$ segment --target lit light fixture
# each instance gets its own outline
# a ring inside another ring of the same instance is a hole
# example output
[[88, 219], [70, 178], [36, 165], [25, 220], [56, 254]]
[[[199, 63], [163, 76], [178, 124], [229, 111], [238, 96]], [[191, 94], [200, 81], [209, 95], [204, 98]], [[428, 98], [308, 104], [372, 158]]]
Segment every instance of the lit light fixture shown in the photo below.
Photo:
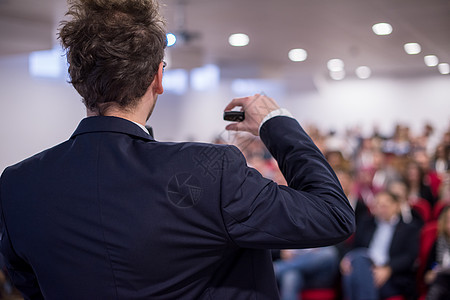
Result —
[[230, 35], [230, 36], [228, 40], [231, 46], [240, 47], [245, 46], [249, 44], [249, 36], [245, 34], [241, 33], [237, 33]]
[[404, 49], [406, 53], [412, 55], [419, 54], [421, 52], [421, 48], [420, 44], [416, 43], [408, 43], [404, 44]]
[[297, 48], [298, 49], [293, 49], [289, 51], [288, 56], [291, 61], [297, 62], [301, 62], [306, 60], [307, 56], [307, 51], [303, 49]]
[[356, 74], [358, 78], [362, 79], [366, 79], [370, 77], [371, 75], [371, 69], [369, 67], [365, 66], [359, 66], [355, 71]]
[[175, 35], [172, 33], [168, 33], [166, 34], [167, 42], [167, 47], [171, 47], [172, 46], [176, 43], [177, 39]]
[[445, 75], [450, 74], [450, 65], [447, 63], [441, 63], [438, 65], [438, 69], [441, 74]]
[[32, 52], [29, 54], [28, 61], [29, 74], [34, 77], [53, 78], [60, 78], [63, 74], [66, 69], [66, 63], [65, 59], [62, 54], [62, 50], [58, 46], [50, 50], [38, 51]]
[[430, 67], [434, 67], [438, 65], [439, 61], [439, 59], [434, 55], [427, 55], [424, 57], [424, 61], [426, 65]]
[[339, 70], [341, 71], [330, 71], [329, 73], [330, 77], [334, 80], [341, 80], [345, 78], [345, 71], [343, 70]]
[[391, 34], [393, 30], [392, 26], [388, 23], [376, 23], [378, 24], [374, 24], [372, 27], [373, 32], [378, 35], [387, 35]]
[[344, 62], [340, 59], [330, 59], [327, 63], [327, 65], [328, 69], [332, 72], [338, 72], [343, 70], [344, 68]]

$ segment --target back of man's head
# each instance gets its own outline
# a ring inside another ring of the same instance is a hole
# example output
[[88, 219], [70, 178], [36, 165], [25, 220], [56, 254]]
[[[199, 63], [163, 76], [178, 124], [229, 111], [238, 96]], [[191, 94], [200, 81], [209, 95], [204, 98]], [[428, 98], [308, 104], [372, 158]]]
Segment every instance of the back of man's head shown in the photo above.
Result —
[[163, 20], [159, 12], [159, 6], [156, 0], [69, 0], [69, 10], [67, 14], [71, 19], [61, 22], [59, 36], [62, 46], [66, 49], [71, 83], [83, 98], [84, 103], [89, 110], [101, 115], [112, 105], [122, 108], [132, 108], [145, 93], [152, 81], [164, 56], [164, 50], [166, 46], [166, 34]]

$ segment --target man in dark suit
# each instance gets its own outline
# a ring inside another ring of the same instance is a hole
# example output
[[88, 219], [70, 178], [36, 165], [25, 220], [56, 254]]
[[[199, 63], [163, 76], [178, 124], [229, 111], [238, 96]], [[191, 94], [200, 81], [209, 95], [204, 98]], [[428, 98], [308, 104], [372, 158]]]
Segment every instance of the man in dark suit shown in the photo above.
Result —
[[278, 295], [269, 249], [315, 247], [337, 243], [347, 238], [354, 231], [354, 215], [335, 175], [320, 152], [295, 119], [268, 97], [259, 95], [235, 99], [227, 106], [226, 111], [240, 105], [247, 115], [243, 122], [230, 124], [228, 130], [243, 130], [259, 135], [278, 162], [290, 187], [280, 186], [247, 166], [242, 154], [234, 146], [193, 143], [157, 143], [145, 130], [144, 125], [152, 112], [158, 95], [162, 93], [163, 59], [165, 44], [165, 34], [156, 3], [150, 0], [73, 1], [69, 14], [73, 18], [64, 23], [60, 31], [60, 37], [67, 52], [72, 83], [83, 98], [88, 113], [69, 140], [6, 169], [0, 180], [0, 194], [3, 232], [1, 246], [11, 278], [27, 299], [277, 299]]
[[401, 218], [399, 201], [394, 194], [382, 191], [376, 195], [373, 216], [368, 215], [359, 222], [354, 239], [354, 249], [347, 253], [341, 261], [341, 271], [343, 275], [343, 283], [345, 299], [352, 300], [370, 300], [385, 299], [396, 295], [413, 296], [415, 283], [414, 264], [418, 254], [419, 242], [419, 227], [411, 223], [405, 223]]

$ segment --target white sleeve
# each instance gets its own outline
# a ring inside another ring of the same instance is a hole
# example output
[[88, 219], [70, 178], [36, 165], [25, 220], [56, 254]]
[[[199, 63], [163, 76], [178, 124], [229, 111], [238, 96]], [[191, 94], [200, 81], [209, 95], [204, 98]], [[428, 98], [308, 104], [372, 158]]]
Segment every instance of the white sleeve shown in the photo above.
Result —
[[264, 123], [270, 119], [277, 116], [285, 116], [289, 117], [294, 118], [293, 116], [287, 109], [283, 108], [279, 108], [279, 109], [274, 110], [265, 116], [261, 123], [259, 127], [259, 131]]

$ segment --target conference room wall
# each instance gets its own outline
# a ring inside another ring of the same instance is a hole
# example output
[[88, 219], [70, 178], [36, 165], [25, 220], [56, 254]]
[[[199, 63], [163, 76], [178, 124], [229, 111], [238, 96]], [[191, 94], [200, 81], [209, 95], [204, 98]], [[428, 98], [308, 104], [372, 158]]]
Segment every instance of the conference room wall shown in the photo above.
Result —
[[450, 75], [437, 75], [433, 77], [401, 79], [385, 78], [373, 78], [365, 80], [353, 79], [347, 79], [340, 81], [322, 81], [317, 83], [317, 92], [302, 94], [289, 95], [285, 100], [286, 105], [299, 120], [317, 125], [324, 130], [332, 129], [339, 130], [357, 126], [361, 128], [363, 134], [368, 135], [372, 133], [374, 126], [378, 127], [381, 132], [386, 135], [391, 135], [397, 122], [410, 127], [414, 134], [421, 133], [425, 122], [433, 125], [440, 134], [450, 128]]
[[[316, 81], [316, 90], [308, 92], [275, 92], [268, 95], [278, 99], [280, 104], [290, 110], [304, 125], [315, 124], [324, 129], [343, 129], [359, 124], [368, 134], [375, 123], [388, 133], [397, 122], [402, 122], [419, 132], [425, 121], [429, 121], [442, 132], [450, 126], [450, 76], [442, 76], [408, 79], [374, 78], [362, 81], [349, 79], [337, 82], [323, 79]], [[86, 115], [80, 97], [65, 78], [49, 79], [31, 77], [28, 72], [28, 55], [23, 55], [0, 57], [0, 142], [0, 170], [37, 152], [57, 144], [70, 136], [81, 118]], [[181, 96], [167, 92], [160, 96], [155, 111], [148, 123], [153, 126], [157, 140], [165, 141], [175, 141], [192, 140], [208, 142], [218, 135], [226, 136], [224, 129], [226, 122], [222, 120], [222, 110], [232, 97], [243, 96], [232, 91], [230, 81], [223, 81], [217, 89], [206, 91], [189, 91]], [[261, 90], [248, 90], [249, 93], [261, 92]]]

